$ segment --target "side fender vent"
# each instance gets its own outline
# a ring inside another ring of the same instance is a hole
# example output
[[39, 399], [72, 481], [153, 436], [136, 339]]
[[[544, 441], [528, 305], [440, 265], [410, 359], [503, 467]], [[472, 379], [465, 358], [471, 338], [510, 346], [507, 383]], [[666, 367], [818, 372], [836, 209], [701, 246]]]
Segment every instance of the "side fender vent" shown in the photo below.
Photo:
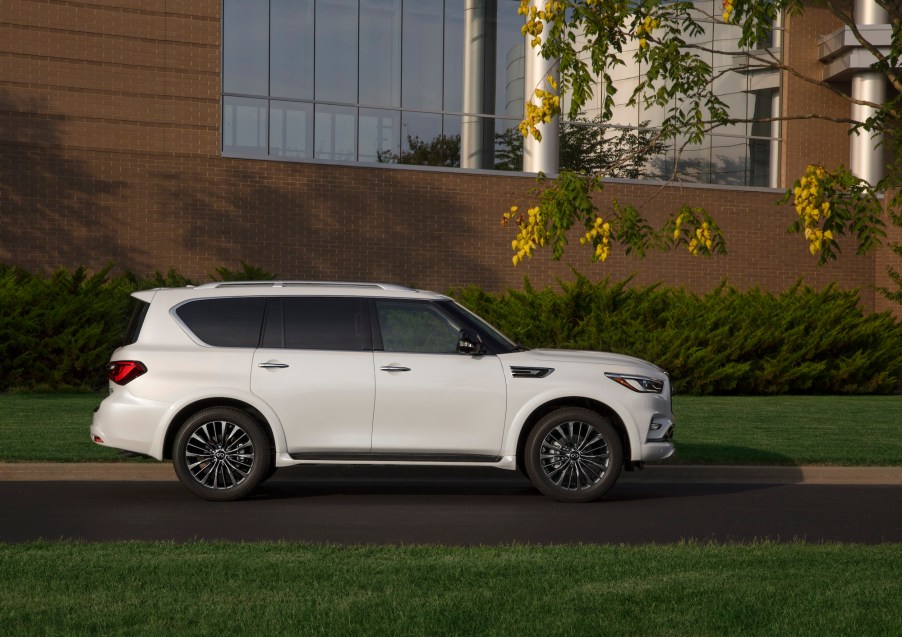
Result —
[[535, 367], [512, 366], [510, 369], [513, 378], [543, 378], [551, 374], [554, 370], [553, 368]]

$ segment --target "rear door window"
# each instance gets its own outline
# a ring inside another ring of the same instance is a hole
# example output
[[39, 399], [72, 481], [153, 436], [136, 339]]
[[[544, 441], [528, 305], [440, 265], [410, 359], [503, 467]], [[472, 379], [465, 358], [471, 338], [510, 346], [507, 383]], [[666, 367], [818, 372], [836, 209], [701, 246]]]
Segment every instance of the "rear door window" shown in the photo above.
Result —
[[366, 299], [337, 297], [288, 297], [279, 299], [271, 298], [267, 311], [266, 330], [262, 347], [318, 350], [366, 351], [372, 349], [372, 333]]
[[265, 305], [265, 298], [234, 298], [206, 299], [187, 302], [176, 309], [175, 313], [184, 325], [202, 342], [209, 345], [223, 347], [241, 347], [256, 348], [259, 343], [262, 327]]

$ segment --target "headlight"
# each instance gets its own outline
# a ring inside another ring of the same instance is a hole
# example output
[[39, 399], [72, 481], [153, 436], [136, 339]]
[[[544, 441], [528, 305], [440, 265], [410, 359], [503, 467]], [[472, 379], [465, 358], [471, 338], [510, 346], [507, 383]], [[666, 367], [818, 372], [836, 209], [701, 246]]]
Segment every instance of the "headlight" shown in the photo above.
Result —
[[663, 380], [642, 376], [626, 374], [610, 373], [605, 372], [605, 376], [612, 380], [633, 391], [640, 393], [662, 393], [665, 383]]

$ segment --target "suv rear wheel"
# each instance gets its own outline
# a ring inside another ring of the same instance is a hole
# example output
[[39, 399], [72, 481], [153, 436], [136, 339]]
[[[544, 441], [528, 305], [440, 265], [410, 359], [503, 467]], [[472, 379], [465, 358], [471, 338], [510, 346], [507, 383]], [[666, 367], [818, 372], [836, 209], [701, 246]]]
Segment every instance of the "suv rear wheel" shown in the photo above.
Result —
[[541, 419], [529, 434], [524, 453], [527, 472], [534, 485], [544, 494], [559, 501], [568, 502], [588, 502], [601, 497], [611, 489], [618, 479], [623, 461], [622, 443], [619, 436], [608, 418], [585, 408], [562, 408], [550, 413]]
[[172, 457], [175, 470], [179, 479], [188, 490], [202, 498], [213, 501], [226, 501], [239, 499], [245, 496], [270, 474], [272, 466], [270, 443], [261, 426], [256, 420], [244, 412], [231, 407], [215, 407], [202, 410], [191, 417], [181, 426], [175, 438]]

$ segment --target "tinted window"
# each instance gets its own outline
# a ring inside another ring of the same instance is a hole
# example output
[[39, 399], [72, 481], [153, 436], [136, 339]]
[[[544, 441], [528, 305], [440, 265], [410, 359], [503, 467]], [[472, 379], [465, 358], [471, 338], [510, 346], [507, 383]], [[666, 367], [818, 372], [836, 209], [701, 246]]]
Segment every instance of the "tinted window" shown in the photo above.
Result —
[[434, 305], [427, 303], [377, 302], [377, 310], [384, 350], [388, 352], [453, 353], [457, 351], [460, 327], [437, 309]]
[[210, 345], [225, 347], [257, 347], [261, 331], [265, 302], [263, 298], [228, 298], [224, 299], [208, 299], [189, 302], [176, 309], [176, 314], [195, 335], [198, 339]]
[[[372, 349], [372, 338], [366, 299], [300, 297], [282, 299], [284, 332], [281, 339], [285, 348], [302, 349], [363, 351]], [[276, 341], [270, 338], [270, 327], [272, 322], [268, 321], [266, 341], [267, 345]]]
[[123, 345], [134, 344], [137, 340], [149, 307], [148, 303], [136, 299], [133, 309], [133, 312], [123, 339]]

